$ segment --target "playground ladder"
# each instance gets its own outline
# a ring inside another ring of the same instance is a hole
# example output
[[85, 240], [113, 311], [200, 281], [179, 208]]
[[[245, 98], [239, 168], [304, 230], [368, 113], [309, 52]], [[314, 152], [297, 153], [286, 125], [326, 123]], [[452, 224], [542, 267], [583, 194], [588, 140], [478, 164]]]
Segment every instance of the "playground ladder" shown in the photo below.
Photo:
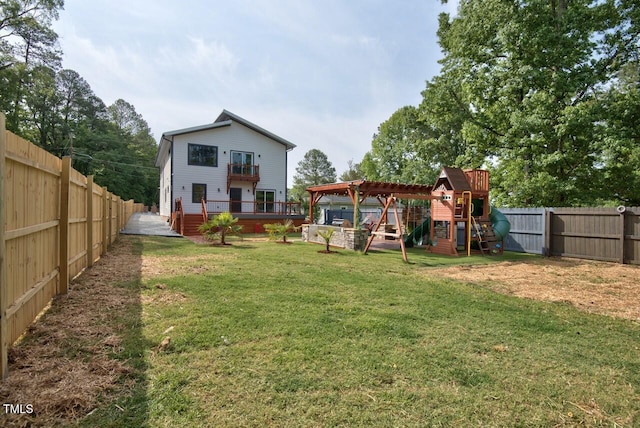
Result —
[[456, 201], [454, 208], [454, 217], [457, 218], [463, 218], [464, 216], [464, 204], [458, 203], [460, 201]]
[[480, 251], [484, 256], [485, 251], [489, 251], [489, 247], [487, 242], [484, 237], [484, 233], [481, 226], [478, 222], [476, 218], [472, 216], [471, 219], [473, 227], [474, 236], [479, 246]]
[[482, 220], [478, 221], [475, 217], [472, 217], [473, 231], [480, 250], [483, 255], [486, 254], [492, 255], [498, 248], [498, 241], [490, 221]]

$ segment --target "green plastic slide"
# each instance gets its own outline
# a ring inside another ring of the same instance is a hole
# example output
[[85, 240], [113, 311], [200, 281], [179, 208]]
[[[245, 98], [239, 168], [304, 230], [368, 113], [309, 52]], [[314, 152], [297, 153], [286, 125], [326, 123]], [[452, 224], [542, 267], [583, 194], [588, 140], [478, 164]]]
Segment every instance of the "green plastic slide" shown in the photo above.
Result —
[[494, 231], [495, 235], [498, 240], [503, 240], [508, 234], [510, 230], [510, 223], [504, 214], [499, 211], [499, 210], [492, 206], [489, 216], [489, 220], [491, 221]]
[[426, 240], [430, 239], [429, 238], [430, 230], [430, 224], [431, 220], [429, 216], [421, 225], [420, 225], [415, 228], [407, 237], [404, 242], [406, 247], [411, 248], [415, 245], [423, 245], [423, 238], [426, 234]]

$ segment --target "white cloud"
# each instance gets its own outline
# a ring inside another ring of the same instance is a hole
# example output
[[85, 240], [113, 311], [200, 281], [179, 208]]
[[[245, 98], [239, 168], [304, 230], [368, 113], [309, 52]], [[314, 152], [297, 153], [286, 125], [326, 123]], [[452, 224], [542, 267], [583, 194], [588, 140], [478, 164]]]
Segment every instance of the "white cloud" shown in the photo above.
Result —
[[[239, 60], [224, 43], [216, 40], [210, 41], [205, 41], [202, 37], [189, 36], [190, 48], [187, 54], [188, 63], [195, 68], [196, 71], [202, 73], [212, 73], [219, 78], [228, 76], [234, 73], [239, 62]], [[174, 53], [179, 61], [179, 52]]]

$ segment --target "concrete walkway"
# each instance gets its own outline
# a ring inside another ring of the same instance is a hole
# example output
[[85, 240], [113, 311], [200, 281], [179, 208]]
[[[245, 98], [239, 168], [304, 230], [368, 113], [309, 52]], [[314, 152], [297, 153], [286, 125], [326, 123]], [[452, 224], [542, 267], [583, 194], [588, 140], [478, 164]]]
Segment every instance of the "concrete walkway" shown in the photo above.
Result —
[[168, 222], [159, 215], [150, 213], [134, 213], [129, 220], [121, 234], [134, 235], [147, 235], [154, 236], [177, 237], [183, 237], [181, 235], [171, 229]]

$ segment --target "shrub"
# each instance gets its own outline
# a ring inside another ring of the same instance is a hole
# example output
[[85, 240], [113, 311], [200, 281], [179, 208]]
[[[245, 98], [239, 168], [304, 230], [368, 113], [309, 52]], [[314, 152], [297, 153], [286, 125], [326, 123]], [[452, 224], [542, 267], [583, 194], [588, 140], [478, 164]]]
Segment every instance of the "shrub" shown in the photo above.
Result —
[[330, 241], [333, 235], [335, 230], [331, 228], [332, 229], [320, 230], [317, 232], [320, 237], [325, 241], [326, 245], [326, 252], [329, 253], [330, 251]]
[[198, 229], [208, 241], [214, 241], [220, 239], [222, 245], [226, 245], [226, 236], [231, 235], [236, 235], [240, 234], [242, 230], [242, 226], [235, 225], [239, 219], [234, 217], [228, 212], [224, 212], [214, 217], [207, 222], [201, 225]]
[[291, 219], [288, 219], [280, 223], [265, 224], [264, 229], [269, 233], [269, 239], [274, 240], [280, 240], [280, 242], [287, 243], [287, 235], [292, 232], [299, 230], [301, 226], [295, 226]]

